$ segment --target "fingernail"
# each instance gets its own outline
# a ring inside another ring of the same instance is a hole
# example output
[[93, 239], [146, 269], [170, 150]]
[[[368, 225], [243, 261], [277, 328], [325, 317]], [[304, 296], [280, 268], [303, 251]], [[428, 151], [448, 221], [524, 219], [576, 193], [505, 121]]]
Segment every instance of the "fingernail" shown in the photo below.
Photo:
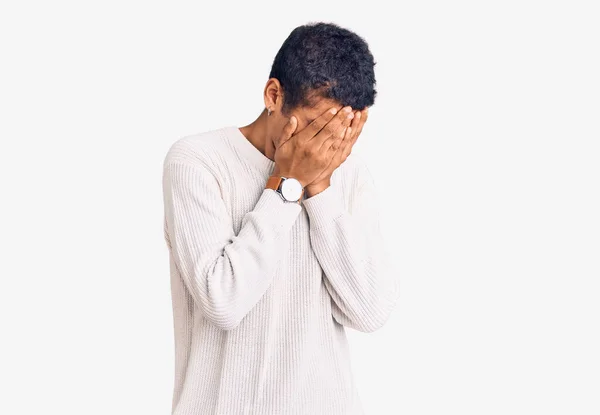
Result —
[[347, 106], [343, 108], [343, 111], [346, 112], [350, 112], [352, 108], [349, 106]]
[[333, 108], [329, 111], [333, 114], [336, 114], [337, 113], [337, 109], [335, 108]]

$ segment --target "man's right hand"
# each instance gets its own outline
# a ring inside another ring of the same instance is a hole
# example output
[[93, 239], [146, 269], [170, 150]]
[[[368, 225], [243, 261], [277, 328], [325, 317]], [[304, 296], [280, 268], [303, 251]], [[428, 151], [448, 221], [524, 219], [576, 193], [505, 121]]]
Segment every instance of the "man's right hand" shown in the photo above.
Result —
[[304, 187], [315, 180], [328, 166], [339, 147], [343, 139], [346, 129], [350, 125], [353, 115], [351, 107], [345, 107], [339, 111], [335, 108], [331, 108], [300, 131], [294, 134], [297, 127], [297, 120], [293, 115], [284, 128], [280, 139], [275, 144], [275, 168], [273, 174], [286, 177], [292, 177], [298, 180]]

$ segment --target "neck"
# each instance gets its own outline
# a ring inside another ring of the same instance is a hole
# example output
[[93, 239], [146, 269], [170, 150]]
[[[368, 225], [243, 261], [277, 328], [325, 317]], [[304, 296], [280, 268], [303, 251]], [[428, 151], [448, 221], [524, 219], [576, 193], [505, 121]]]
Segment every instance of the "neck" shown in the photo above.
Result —
[[243, 135], [262, 153], [269, 159], [274, 160], [274, 152], [275, 150], [272, 141], [270, 140], [267, 132], [266, 111], [263, 111], [255, 121], [245, 126], [239, 128]]

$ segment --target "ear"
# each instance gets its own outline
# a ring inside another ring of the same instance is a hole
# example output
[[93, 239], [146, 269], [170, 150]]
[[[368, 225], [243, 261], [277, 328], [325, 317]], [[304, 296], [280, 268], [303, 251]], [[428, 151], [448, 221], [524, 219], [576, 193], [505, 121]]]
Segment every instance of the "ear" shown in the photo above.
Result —
[[283, 91], [280, 83], [278, 79], [274, 78], [270, 78], [267, 82], [265, 86], [264, 93], [264, 99], [265, 107], [269, 108], [273, 111], [281, 111], [283, 104]]

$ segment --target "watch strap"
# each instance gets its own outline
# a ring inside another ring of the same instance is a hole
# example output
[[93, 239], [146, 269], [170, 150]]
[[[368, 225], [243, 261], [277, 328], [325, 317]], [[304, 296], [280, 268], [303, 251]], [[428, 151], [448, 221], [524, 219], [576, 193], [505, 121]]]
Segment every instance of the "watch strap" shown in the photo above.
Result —
[[278, 191], [280, 185], [283, 180], [283, 177], [279, 176], [270, 176], [267, 181], [265, 188], [272, 189]]

